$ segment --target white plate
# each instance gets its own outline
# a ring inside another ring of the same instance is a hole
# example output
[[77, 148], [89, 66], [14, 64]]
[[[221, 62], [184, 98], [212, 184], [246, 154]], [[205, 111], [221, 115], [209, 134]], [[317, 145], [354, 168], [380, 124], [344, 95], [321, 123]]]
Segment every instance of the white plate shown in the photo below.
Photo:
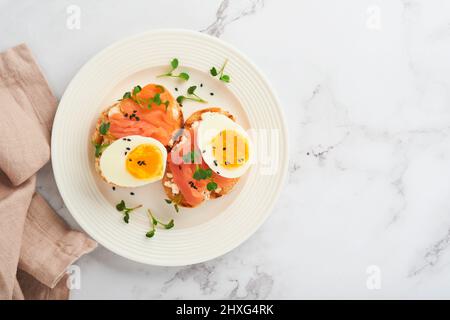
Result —
[[[108, 249], [129, 259], [148, 264], [170, 266], [186, 265], [205, 261], [222, 255], [236, 247], [252, 235], [268, 216], [281, 190], [287, 171], [288, 158], [286, 126], [277, 100], [267, 81], [253, 64], [233, 47], [217, 39], [197, 32], [183, 30], [158, 30], [141, 34], [118, 42], [103, 50], [89, 61], [78, 73], [68, 87], [57, 110], [52, 133], [52, 164], [57, 185], [67, 207], [76, 220], [87, 233]], [[183, 94], [189, 85], [198, 85], [197, 93], [208, 100], [208, 104], [185, 103], [183, 107], [185, 119], [195, 110], [210, 106], [220, 106], [235, 115], [239, 124], [254, 131], [257, 153], [257, 161], [229, 195], [206, 203], [195, 209], [182, 208], [178, 214], [162, 200], [165, 196], [160, 182], [142, 188], [113, 190], [97, 176], [93, 164], [93, 152], [90, 139], [96, 120], [101, 112], [137, 84], [143, 85], [152, 82], [158, 82], [166, 86], [176, 97], [175, 86]], [[145, 204], [162, 220], [175, 219], [175, 227], [170, 230], [158, 230], [154, 238], [149, 239], [144, 236], [150, 226], [143, 210], [132, 213], [129, 225], [124, 223], [114, 205], [122, 199], [128, 204]], [[174, 79], [154, 77], [167, 69], [170, 61], [174, 56], [180, 60], [179, 70], [187, 70], [192, 77], [187, 84]], [[208, 72], [212, 66], [220, 67], [225, 59], [229, 60], [225, 72], [231, 76], [231, 82], [227, 85], [210, 76]], [[263, 136], [271, 137], [268, 146]]]

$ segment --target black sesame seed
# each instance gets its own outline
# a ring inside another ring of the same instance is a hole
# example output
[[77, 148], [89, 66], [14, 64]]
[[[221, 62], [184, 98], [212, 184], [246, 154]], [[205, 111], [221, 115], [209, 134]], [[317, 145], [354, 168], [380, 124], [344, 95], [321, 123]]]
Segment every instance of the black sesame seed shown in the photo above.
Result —
[[126, 149], [127, 150], [131, 150], [128, 146]]
[[135, 193], [134, 192], [130, 192], [130, 195], [135, 195]]
[[132, 139], [128, 139], [126, 140], [130, 142], [131, 140]]
[[138, 110], [133, 110], [133, 113], [136, 113], [137, 111]]
[[216, 173], [220, 175], [221, 174], [217, 171]]
[[202, 153], [206, 153], [206, 150], [203, 150]]
[[215, 94], [212, 92], [209, 94], [212, 96]]
[[128, 139], [124, 138], [121, 140], [125, 141]]
[[218, 164], [216, 160], [213, 161], [213, 162], [215, 166], [218, 166]]
[[128, 113], [126, 113], [125, 112], [124, 117], [128, 117]]
[[178, 88], [175, 88], [175, 91], [178, 91]]
[[223, 151], [227, 150], [226, 149], [226, 147], [223, 147]]
[[116, 190], [115, 186], [113, 186], [112, 189], [113, 191]]
[[201, 82], [200, 87], [203, 87], [203, 84]]
[[127, 155], [127, 152], [123, 153], [126, 155]]

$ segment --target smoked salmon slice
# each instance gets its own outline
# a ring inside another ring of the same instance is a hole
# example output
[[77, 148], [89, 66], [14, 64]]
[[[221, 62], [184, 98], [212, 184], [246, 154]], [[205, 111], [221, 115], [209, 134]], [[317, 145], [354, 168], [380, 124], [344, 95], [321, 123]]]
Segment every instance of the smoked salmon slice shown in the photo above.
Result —
[[[193, 178], [195, 172], [197, 168], [208, 169], [208, 165], [198, 156], [196, 160], [199, 163], [186, 162], [184, 156], [189, 153], [194, 152], [195, 154], [200, 155], [200, 151], [196, 144], [195, 135], [197, 131], [191, 128], [188, 130], [184, 129], [183, 132], [184, 139], [182, 138], [178, 144], [174, 147], [168, 157], [169, 168], [173, 176], [173, 181], [178, 187], [186, 203], [193, 207], [194, 207], [204, 201], [208, 192], [207, 185], [210, 180], [197, 180]], [[212, 176], [213, 181], [216, 182], [219, 188], [226, 188], [235, 184], [238, 179], [224, 178], [213, 171]], [[183, 159], [180, 164], [179, 162], [174, 160], [175, 154], [178, 159]], [[184, 144], [189, 144], [189, 146], [185, 146]]]
[[109, 133], [116, 139], [131, 135], [138, 135], [155, 138], [167, 147], [171, 139], [181, 126], [182, 118], [180, 107], [168, 90], [161, 86], [156, 84], [148, 84], [137, 93], [121, 100], [118, 105], [120, 112], [114, 113], [109, 117], [110, 125]]

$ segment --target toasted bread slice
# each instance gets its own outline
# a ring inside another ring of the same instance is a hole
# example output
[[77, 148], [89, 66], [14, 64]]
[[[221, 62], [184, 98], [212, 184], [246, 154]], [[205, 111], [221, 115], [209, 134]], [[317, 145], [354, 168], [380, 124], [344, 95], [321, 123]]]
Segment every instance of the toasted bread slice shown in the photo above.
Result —
[[[169, 199], [180, 206], [185, 207], [193, 207], [186, 202], [181, 192], [174, 194], [172, 188], [167, 185], [175, 184], [172, 179], [172, 173], [168, 164], [166, 167], [166, 173], [162, 181], [163, 186], [166, 193]], [[202, 121], [202, 114], [207, 112], [211, 112], [220, 113], [228, 117], [235, 122], [234, 116], [218, 107], [211, 107], [194, 112], [190, 117], [186, 120], [184, 125], [185, 129], [190, 129], [195, 121]], [[223, 188], [210, 192], [205, 195], [205, 200], [210, 199], [214, 199], [222, 196], [228, 193], [232, 190], [234, 186], [239, 180], [239, 178], [235, 178], [231, 184], [225, 188]], [[180, 141], [179, 139], [174, 143], [174, 147]]]
[[[118, 139], [109, 134], [105, 135], [100, 135], [100, 127], [102, 123], [109, 121], [109, 115], [113, 108], [117, 108], [121, 112], [119, 107], [121, 102], [117, 102], [110, 106], [105, 110], [101, 113], [97, 121], [94, 132], [93, 132], [91, 140], [93, 144], [110, 144]], [[182, 128], [184, 123], [183, 114], [181, 106], [177, 103], [175, 99], [173, 99], [173, 109], [172, 111], [177, 124], [178, 129]], [[99, 166], [99, 161], [100, 157], [95, 157], [95, 167], [96, 171], [100, 174], [105, 181], [106, 181], [102, 175]], [[172, 145], [168, 145], [166, 147], [169, 151]], [[163, 89], [167, 90], [166, 88]]]
[[[108, 135], [104, 136], [100, 134], [100, 125], [104, 122], [108, 122], [108, 114], [110, 110], [116, 107], [118, 107], [119, 103], [120, 102], [117, 102], [102, 112], [97, 121], [95, 129], [92, 135], [92, 136], [91, 140], [93, 144], [109, 144], [116, 140], [115, 138]], [[100, 166], [99, 168], [100, 157], [95, 157], [94, 155], [95, 163], [95, 169], [105, 181], [106, 181], [101, 173]]]

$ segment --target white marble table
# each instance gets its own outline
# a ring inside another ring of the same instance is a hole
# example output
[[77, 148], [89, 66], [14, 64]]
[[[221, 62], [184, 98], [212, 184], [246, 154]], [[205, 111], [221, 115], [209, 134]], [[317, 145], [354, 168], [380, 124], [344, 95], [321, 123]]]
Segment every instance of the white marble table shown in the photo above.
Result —
[[[341, 0], [278, 1], [202, 0], [181, 1], [167, 0], [116, 1], [62, 1], [0, 0], [0, 51], [23, 41], [30, 46], [56, 94], [60, 97], [71, 78], [92, 55], [114, 41], [144, 30], [167, 27], [187, 28], [212, 34], [234, 45], [250, 57], [265, 72], [280, 96], [289, 127], [290, 139], [290, 171], [286, 186], [270, 218], [252, 238], [231, 253], [210, 262], [182, 268], [165, 268], [142, 265], [128, 261], [101, 247], [76, 262], [81, 271], [81, 288], [72, 292], [72, 299], [108, 298], [143, 299], [178, 298], [450, 298], [450, 2], [426, 0]], [[46, 166], [39, 174], [39, 190], [64, 219], [77, 228], [58, 193], [50, 166]], [[80, 8], [80, 29], [68, 19], [71, 4]]]

